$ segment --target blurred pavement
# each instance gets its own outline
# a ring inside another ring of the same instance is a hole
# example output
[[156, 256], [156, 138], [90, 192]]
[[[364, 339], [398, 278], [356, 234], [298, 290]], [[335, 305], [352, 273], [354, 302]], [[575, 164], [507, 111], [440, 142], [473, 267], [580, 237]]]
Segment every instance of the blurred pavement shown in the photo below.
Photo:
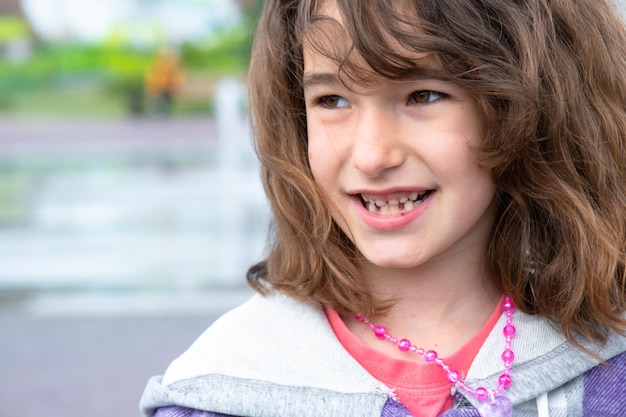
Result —
[[[0, 314], [0, 417], [139, 417], [138, 402], [149, 377], [163, 373], [169, 363], [189, 346], [213, 320], [227, 309], [248, 298], [248, 291], [216, 293], [207, 298], [206, 311], [193, 314], [175, 313], [162, 315], [154, 314], [108, 315], [32, 315], [17, 311]], [[212, 298], [217, 308], [210, 308]], [[177, 301], [184, 304], [184, 297]]]

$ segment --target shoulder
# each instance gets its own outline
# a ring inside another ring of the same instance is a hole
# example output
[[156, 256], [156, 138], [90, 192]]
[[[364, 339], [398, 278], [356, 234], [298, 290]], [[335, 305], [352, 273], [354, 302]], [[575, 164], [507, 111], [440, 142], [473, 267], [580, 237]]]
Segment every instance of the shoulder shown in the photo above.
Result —
[[[240, 379], [299, 386], [309, 386], [348, 392], [374, 389], [380, 385], [343, 348], [333, 332], [321, 306], [304, 303], [281, 294], [273, 294], [265, 296], [257, 295], [241, 306], [221, 317], [194, 342], [191, 347], [171, 364], [163, 377], [163, 384], [170, 385], [177, 382], [207, 375], [221, 375]], [[337, 368], [343, 370], [338, 378]]]
[[[517, 331], [512, 347], [515, 357], [511, 373], [514, 383], [506, 392], [515, 406], [524, 402], [558, 390], [565, 386], [578, 387], [580, 395], [584, 392], [586, 398], [594, 386], [603, 387], [612, 386], [604, 394], [614, 389], [624, 390], [623, 384], [615, 382], [626, 378], [626, 337], [616, 333], [611, 333], [606, 344], [602, 345], [581, 339], [581, 345], [594, 355], [592, 355], [570, 344], [558, 327], [548, 320], [537, 315], [528, 315], [518, 311], [513, 318]], [[503, 322], [499, 322], [483, 346], [471, 367], [468, 377], [468, 383], [486, 386], [497, 386], [497, 380], [502, 371], [502, 361], [500, 357], [504, 345], [502, 334]], [[608, 362], [608, 367], [603, 362]]]
[[203, 416], [214, 417], [215, 414], [193, 414], [194, 410], [210, 410], [228, 415], [258, 415], [258, 410], [278, 407], [277, 402], [304, 417], [322, 415], [347, 415], [380, 416], [380, 410], [393, 393], [370, 375], [347, 353], [335, 336], [321, 307], [300, 302], [279, 294], [266, 296], [257, 295], [241, 306], [221, 317], [194, 342], [191, 347], [171, 364], [163, 377], [155, 377], [150, 380], [142, 396], [141, 407], [146, 416], [158, 409], [175, 405], [167, 412], [190, 412], [189, 417]]
[[[607, 361], [616, 356], [626, 351], [626, 336], [611, 331], [606, 343], [602, 344], [584, 339], [579, 340], [582, 347], [593, 355], [587, 353], [571, 344], [560, 329], [552, 321], [537, 315], [529, 315], [516, 310], [513, 323], [516, 328], [516, 334], [512, 347], [515, 353], [514, 367], [528, 369], [536, 365], [541, 368], [545, 368], [549, 364], [566, 367], [579, 375], [587, 371], [603, 361]], [[501, 370], [502, 364], [500, 357], [504, 342], [502, 331], [505, 324], [505, 318], [501, 317], [482, 347], [473, 364], [469, 377], [483, 378], [497, 373]]]
[[266, 296], [255, 295], [250, 300], [219, 318], [178, 358], [172, 362], [164, 376], [163, 383], [168, 384], [208, 373], [230, 374], [236, 376], [251, 376], [249, 371], [256, 369], [263, 357], [263, 352], [282, 351], [299, 348], [304, 341], [302, 337], [298, 337], [306, 327], [308, 332], [315, 332], [318, 338], [326, 336], [325, 325], [325, 317], [321, 308], [300, 302], [279, 294], [274, 294]]
[[151, 417], [237, 417], [231, 415], [201, 410], [190, 408], [174, 406], [168, 406], [157, 409]]
[[[626, 380], [626, 352], [622, 352], [609, 360], [604, 364], [600, 364], [585, 373], [583, 378], [584, 394], [584, 400], [586, 415], [604, 415], [608, 416], [615, 415], [626, 416], [626, 387], [623, 385]], [[608, 414], [611, 412], [615, 414]]]

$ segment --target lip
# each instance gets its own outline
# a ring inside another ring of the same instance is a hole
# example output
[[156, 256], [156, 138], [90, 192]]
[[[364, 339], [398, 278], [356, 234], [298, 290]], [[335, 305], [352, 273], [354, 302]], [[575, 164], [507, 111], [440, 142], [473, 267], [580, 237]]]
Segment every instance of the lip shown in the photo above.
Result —
[[[351, 198], [358, 216], [362, 222], [372, 229], [379, 231], [392, 231], [401, 229], [407, 226], [423, 215], [432, 201], [432, 196], [436, 194], [436, 190], [431, 190], [430, 194], [425, 198], [419, 206], [408, 212], [389, 215], [382, 215], [370, 212], [363, 206], [360, 194], [375, 194], [383, 196], [397, 192], [410, 191], [406, 189], [389, 190], [374, 192], [369, 191], [357, 192], [351, 192]], [[428, 190], [410, 190], [420, 193]]]

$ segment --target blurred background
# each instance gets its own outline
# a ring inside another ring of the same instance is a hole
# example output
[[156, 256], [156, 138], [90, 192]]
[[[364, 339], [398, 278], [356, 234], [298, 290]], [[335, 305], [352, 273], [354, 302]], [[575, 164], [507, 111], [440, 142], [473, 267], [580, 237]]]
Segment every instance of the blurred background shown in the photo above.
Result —
[[[247, 266], [261, 259], [270, 216], [257, 175], [258, 168], [249, 139], [245, 82], [252, 36], [263, 0], [0, 0], [0, 417], [126, 417], [139, 416], [138, 402], [148, 377], [160, 373], [219, 315], [252, 295], [244, 282]], [[624, 13], [626, 0], [615, 0]]]
[[253, 31], [262, 0], [0, 0], [0, 416], [139, 416], [138, 401], [148, 376], [160, 373], [220, 314], [251, 296], [244, 279], [248, 266], [262, 258], [269, 217], [248, 130], [245, 80]]

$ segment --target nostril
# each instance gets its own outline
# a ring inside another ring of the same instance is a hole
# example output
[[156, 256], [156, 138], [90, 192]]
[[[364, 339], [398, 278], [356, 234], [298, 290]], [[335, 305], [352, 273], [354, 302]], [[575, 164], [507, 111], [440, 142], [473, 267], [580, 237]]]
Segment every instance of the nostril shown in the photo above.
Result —
[[387, 138], [368, 138], [356, 139], [352, 150], [352, 162], [354, 167], [368, 177], [374, 177], [379, 176], [391, 169], [401, 166], [405, 160], [405, 154], [402, 148], [393, 139]]

